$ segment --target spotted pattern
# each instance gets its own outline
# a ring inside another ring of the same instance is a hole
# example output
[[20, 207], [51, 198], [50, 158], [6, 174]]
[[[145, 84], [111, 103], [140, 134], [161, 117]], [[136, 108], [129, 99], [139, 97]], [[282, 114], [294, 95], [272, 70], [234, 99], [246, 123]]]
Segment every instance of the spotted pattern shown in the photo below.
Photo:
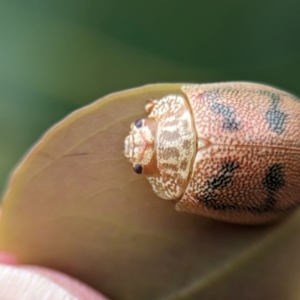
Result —
[[234, 131], [239, 129], [240, 125], [239, 122], [237, 122], [235, 114], [234, 108], [231, 107], [225, 104], [217, 102], [218, 96], [218, 94], [214, 92], [208, 92], [203, 95], [204, 99], [206, 97], [209, 101], [210, 109], [215, 113], [222, 116], [224, 119], [223, 126], [222, 126], [224, 130]]
[[223, 204], [218, 203], [214, 198], [214, 191], [218, 189], [222, 189], [222, 188], [227, 186], [231, 183], [233, 174], [238, 168], [239, 167], [238, 163], [237, 163], [233, 161], [229, 161], [231, 162], [226, 162], [221, 166], [221, 170], [219, 175], [216, 177], [209, 178], [203, 192], [201, 195], [199, 193], [196, 197], [198, 200], [203, 202], [207, 207], [216, 210], [233, 209], [237, 208], [233, 205]]
[[272, 95], [271, 93], [271, 109], [269, 109], [266, 113], [266, 119], [270, 130], [279, 134], [283, 133], [285, 129], [285, 124], [287, 116], [284, 112], [277, 108], [280, 101], [280, 96], [277, 94], [273, 93]]
[[283, 166], [280, 164], [274, 164], [269, 167], [265, 177], [263, 180], [263, 184], [270, 193], [274, 193], [275, 192], [280, 188], [284, 186], [285, 182], [284, 177]]

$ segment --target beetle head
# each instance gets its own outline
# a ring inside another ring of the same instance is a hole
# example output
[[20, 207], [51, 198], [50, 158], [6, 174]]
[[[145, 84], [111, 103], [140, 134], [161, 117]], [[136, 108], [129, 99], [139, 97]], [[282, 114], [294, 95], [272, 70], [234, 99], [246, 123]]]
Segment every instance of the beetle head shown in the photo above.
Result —
[[139, 119], [131, 124], [131, 130], [129, 134], [125, 139], [125, 148], [124, 153], [125, 155], [133, 165], [134, 171], [139, 174], [153, 174], [157, 171], [155, 151], [155, 141], [156, 129], [157, 125], [154, 119], [147, 118], [145, 119]]

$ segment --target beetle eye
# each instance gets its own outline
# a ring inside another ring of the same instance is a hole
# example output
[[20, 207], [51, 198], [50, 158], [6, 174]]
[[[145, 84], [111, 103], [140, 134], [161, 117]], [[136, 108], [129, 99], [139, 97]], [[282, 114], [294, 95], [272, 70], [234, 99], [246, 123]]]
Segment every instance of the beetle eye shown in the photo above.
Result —
[[133, 167], [134, 171], [138, 174], [141, 174], [143, 170], [143, 169], [142, 165], [138, 164], [137, 164]]
[[143, 126], [143, 120], [141, 119], [139, 119], [134, 122], [135, 127], [139, 128]]

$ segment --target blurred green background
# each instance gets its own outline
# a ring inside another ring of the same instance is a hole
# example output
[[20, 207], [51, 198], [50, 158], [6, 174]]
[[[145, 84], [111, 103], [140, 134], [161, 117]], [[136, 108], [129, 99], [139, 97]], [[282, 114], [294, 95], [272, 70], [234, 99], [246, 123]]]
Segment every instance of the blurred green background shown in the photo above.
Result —
[[52, 125], [73, 110], [84, 105], [108, 93], [150, 83], [163, 82], [209, 82], [231, 80], [245, 80], [268, 83], [290, 91], [300, 96], [300, 1], [286, 1], [266, 0], [262, 1], [220, 0], [186, 1], [90, 0], [0, 0], [0, 191], [2, 190], [9, 172], [36, 140]]

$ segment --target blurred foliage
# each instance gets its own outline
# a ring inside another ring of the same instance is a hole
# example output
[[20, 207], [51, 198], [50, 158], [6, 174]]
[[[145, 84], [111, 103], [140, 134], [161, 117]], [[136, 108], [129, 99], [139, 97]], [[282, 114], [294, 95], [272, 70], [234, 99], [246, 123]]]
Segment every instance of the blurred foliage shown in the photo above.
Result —
[[231, 80], [248, 80], [267, 83], [300, 95], [300, 39], [299, 12], [300, 2], [277, 0], [253, 1], [223, 0], [199, 1], [155, 1], [143, 2], [135, 0], [122, 1], [118, 0], [54, 0], [50, 1], [28, 0], [0, 0], [0, 191], [9, 171], [26, 151], [43, 133], [49, 127], [74, 109], [86, 104], [99, 97], [115, 91], [154, 82], [207, 82]]

